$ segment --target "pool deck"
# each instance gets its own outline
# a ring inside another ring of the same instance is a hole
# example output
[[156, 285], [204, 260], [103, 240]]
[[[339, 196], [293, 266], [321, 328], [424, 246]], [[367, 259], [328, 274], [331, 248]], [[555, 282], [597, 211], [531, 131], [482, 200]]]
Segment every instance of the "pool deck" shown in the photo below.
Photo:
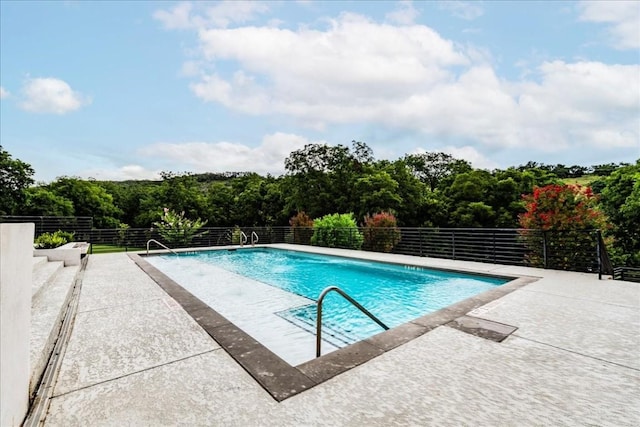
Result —
[[596, 279], [597, 275], [437, 259], [304, 247], [319, 253], [359, 256], [386, 261], [473, 272], [536, 277], [536, 281], [470, 312], [471, 316], [517, 327], [502, 343], [481, 338], [444, 324], [363, 364], [278, 403], [166, 293], [125, 254], [90, 255], [83, 280], [75, 323], [62, 360], [45, 421], [46, 426], [104, 425], [307, 426], [472, 425], [476, 426], [569, 425], [640, 426], [640, 283]]

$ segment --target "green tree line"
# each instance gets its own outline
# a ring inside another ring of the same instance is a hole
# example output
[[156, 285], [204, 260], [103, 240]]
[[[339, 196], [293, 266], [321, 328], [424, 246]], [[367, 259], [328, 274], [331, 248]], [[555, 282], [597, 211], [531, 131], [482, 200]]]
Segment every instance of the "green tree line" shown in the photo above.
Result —
[[285, 160], [285, 174], [278, 177], [247, 172], [193, 174], [164, 172], [160, 180], [118, 181], [101, 181], [64, 176], [50, 183], [34, 183], [32, 166], [13, 157], [0, 146], [0, 215], [93, 216], [95, 228], [115, 228], [125, 224], [131, 228], [149, 227], [160, 218], [165, 208], [184, 213], [187, 218], [201, 218], [210, 227], [289, 225], [289, 220], [300, 211], [314, 218], [335, 213], [353, 213], [358, 224], [364, 224], [365, 217], [381, 212], [393, 212], [400, 227], [519, 227], [519, 217], [526, 212], [524, 195], [531, 194], [536, 187], [562, 183], [566, 178], [592, 177], [591, 186], [598, 199], [598, 207], [607, 217], [606, 233], [610, 238], [614, 253], [628, 265], [640, 265], [640, 162], [584, 166], [547, 165], [531, 162], [523, 165], [490, 171], [473, 168], [470, 163], [439, 152], [406, 155], [395, 160], [377, 160], [367, 143], [353, 141], [350, 146], [311, 144], [292, 152]]

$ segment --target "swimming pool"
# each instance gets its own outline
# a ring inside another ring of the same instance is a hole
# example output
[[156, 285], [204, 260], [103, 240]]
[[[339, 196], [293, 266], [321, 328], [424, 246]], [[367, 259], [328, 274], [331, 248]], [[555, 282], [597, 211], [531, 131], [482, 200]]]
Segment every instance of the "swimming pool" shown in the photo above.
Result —
[[[291, 364], [296, 365], [314, 357], [314, 340], [316, 316], [316, 299], [325, 287], [333, 285], [341, 288], [391, 328], [506, 283], [507, 279], [433, 270], [411, 266], [390, 264], [268, 248], [221, 250], [183, 253], [178, 257], [171, 255], [148, 257], [149, 262], [196, 296], [226, 317]], [[383, 330], [339, 295], [328, 294], [323, 307], [323, 354], [367, 338]]]

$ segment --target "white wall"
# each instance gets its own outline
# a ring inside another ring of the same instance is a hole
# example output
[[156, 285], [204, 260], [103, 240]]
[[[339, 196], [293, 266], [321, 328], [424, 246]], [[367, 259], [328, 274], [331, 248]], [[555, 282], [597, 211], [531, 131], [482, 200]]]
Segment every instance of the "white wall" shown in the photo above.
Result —
[[80, 265], [81, 261], [81, 248], [66, 248], [60, 247], [53, 249], [33, 249], [33, 256], [46, 256], [49, 261], [63, 261], [65, 267], [69, 266], [73, 266]]
[[29, 223], [13, 224], [2, 223], [0, 227], [0, 426], [20, 426], [28, 410], [29, 400], [30, 351], [31, 293], [33, 264], [32, 260], [33, 254], [34, 224]]

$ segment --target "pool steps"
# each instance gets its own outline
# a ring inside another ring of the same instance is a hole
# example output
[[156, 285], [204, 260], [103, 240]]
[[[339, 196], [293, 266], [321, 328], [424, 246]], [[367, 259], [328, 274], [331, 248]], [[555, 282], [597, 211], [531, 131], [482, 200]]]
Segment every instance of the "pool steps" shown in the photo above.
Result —
[[[317, 307], [315, 303], [304, 306], [279, 312], [276, 314], [309, 333], [315, 335], [316, 333], [316, 311]], [[325, 320], [323, 323], [323, 340], [338, 348], [354, 343], [360, 340], [357, 336], [342, 328], [338, 325]]]

